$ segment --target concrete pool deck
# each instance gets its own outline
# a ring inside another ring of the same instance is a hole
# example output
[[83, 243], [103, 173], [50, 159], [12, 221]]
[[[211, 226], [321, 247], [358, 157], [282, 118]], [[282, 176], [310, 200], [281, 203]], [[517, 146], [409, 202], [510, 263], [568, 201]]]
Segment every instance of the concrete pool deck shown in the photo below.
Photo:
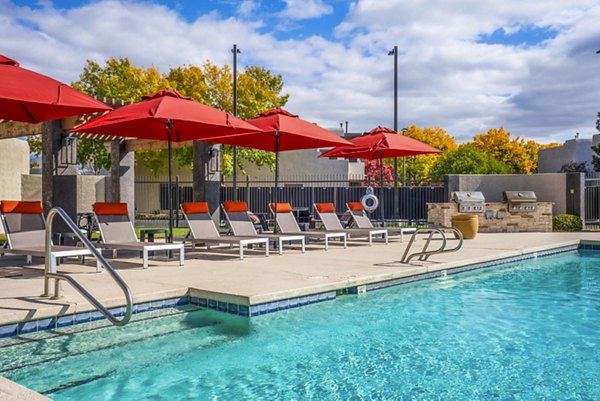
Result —
[[[301, 253], [298, 247], [286, 247], [282, 256], [273, 251], [268, 259], [259, 251], [248, 251], [244, 260], [239, 260], [237, 248], [207, 251], [203, 249], [186, 251], [185, 266], [179, 267], [176, 259], [169, 260], [162, 257], [151, 259], [149, 269], [143, 270], [139, 257], [117, 258], [111, 263], [129, 286], [135, 303], [139, 303], [186, 296], [200, 297], [243, 305], [254, 305], [312, 294], [321, 293], [448, 269], [562, 247], [575, 246], [581, 241], [600, 241], [600, 232], [581, 233], [524, 233], [480, 234], [473, 240], [466, 240], [461, 251], [432, 256], [428, 262], [399, 263], [408, 241], [391, 240], [389, 246], [376, 241], [371, 248], [363, 241], [352, 241], [346, 250], [335, 242], [326, 252], [321, 244], [309, 245], [305, 254]], [[43, 290], [43, 260], [35, 257], [33, 265], [25, 265], [25, 256], [5, 256], [0, 259], [0, 325], [93, 310], [92, 306], [66, 283], [62, 284], [64, 297], [57, 300], [40, 297]], [[103, 303], [110, 307], [124, 305], [124, 297], [107, 272], [95, 273], [95, 263], [91, 259], [85, 266], [68, 263], [59, 266], [60, 272], [72, 272], [74, 277]]]

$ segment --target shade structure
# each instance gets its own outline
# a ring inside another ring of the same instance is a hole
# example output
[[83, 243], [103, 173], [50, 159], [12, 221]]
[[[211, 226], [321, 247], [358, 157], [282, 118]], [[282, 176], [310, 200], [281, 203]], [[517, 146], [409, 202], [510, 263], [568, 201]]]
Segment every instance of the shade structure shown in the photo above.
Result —
[[177, 141], [203, 140], [208, 137], [222, 137], [259, 131], [258, 128], [221, 110], [202, 104], [180, 94], [174, 90], [166, 89], [144, 97], [139, 102], [124, 106], [76, 127], [71, 131], [74, 132], [155, 140], [163, 140], [168, 142], [168, 156], [169, 178], [168, 186], [169, 230], [169, 240], [172, 240], [173, 216], [171, 173], [171, 141]]
[[210, 139], [215, 142], [275, 152], [276, 156], [275, 171], [275, 194], [272, 202], [278, 204], [277, 193], [279, 174], [279, 151], [286, 151], [336, 146], [346, 146], [353, 147], [354, 145], [338, 135], [315, 124], [302, 119], [283, 109], [277, 108], [263, 112], [257, 117], [247, 121], [261, 130], [252, 134]]
[[62, 118], [70, 116], [110, 110], [112, 108], [85, 94], [80, 92], [65, 84], [46, 76], [21, 67], [18, 62], [0, 54], [0, 119], [34, 123]]
[[[360, 158], [369, 160], [380, 159], [380, 173], [381, 187], [384, 187], [383, 174], [383, 158], [410, 156], [425, 154], [440, 153], [441, 151], [424, 143], [409, 137], [399, 134], [391, 128], [379, 126], [349, 141], [355, 145], [354, 147], [344, 146], [334, 148], [320, 156], [322, 157]], [[381, 206], [382, 210], [382, 225], [384, 220], [383, 205], [383, 197]]]

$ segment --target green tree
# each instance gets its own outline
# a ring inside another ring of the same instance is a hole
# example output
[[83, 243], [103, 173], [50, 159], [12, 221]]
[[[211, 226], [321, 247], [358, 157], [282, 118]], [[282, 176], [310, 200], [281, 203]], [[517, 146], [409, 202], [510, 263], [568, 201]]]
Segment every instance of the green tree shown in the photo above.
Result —
[[512, 167], [506, 163], [498, 160], [488, 154], [481, 151], [478, 147], [471, 143], [461, 144], [456, 150], [447, 152], [440, 156], [434, 165], [431, 171], [432, 178], [436, 181], [443, 181], [445, 175], [450, 174], [506, 174], [513, 173]]
[[[128, 101], [138, 101], [145, 95], [164, 88], [172, 88], [187, 96], [216, 108], [231, 112], [233, 107], [232, 71], [228, 65], [220, 67], [208, 61], [200, 67], [192, 65], [172, 68], [162, 75], [156, 67], [143, 68], [134, 66], [127, 58], [109, 58], [103, 66], [89, 59], [79, 80], [72, 85], [76, 88], [94, 96], [120, 99]], [[250, 118], [263, 111], [275, 107], [282, 107], [287, 102], [289, 95], [281, 93], [283, 89], [283, 78], [262, 67], [249, 66], [238, 77], [238, 115], [242, 118]], [[136, 153], [136, 164], [145, 166], [154, 176], [164, 172], [167, 165], [167, 153], [163, 150]], [[238, 165], [243, 169], [244, 161], [262, 166], [266, 165], [273, 169], [275, 156], [270, 152], [240, 148], [238, 154]], [[191, 147], [175, 149], [174, 156], [180, 166], [191, 166], [193, 161]], [[222, 146], [222, 173], [227, 176], [233, 173], [231, 146]], [[101, 155], [93, 155], [94, 160], [102, 160]], [[89, 146], [94, 149], [101, 148]]]
[[[592, 157], [592, 164], [595, 172], [600, 172], [600, 144], [596, 144], [598, 145], [592, 146], [593, 153], [594, 152], [595, 153]], [[600, 133], [600, 114], [599, 112], [597, 116], [598, 118], [596, 122], [596, 128]]]

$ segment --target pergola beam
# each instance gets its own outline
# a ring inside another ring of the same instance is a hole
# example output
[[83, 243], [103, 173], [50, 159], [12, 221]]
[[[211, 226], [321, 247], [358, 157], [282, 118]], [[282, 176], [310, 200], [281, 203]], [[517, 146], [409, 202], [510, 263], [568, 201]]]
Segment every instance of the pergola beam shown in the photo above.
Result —
[[38, 135], [42, 133], [42, 123], [35, 124], [13, 121], [7, 120], [0, 122], [0, 139], [16, 138], [17, 137]]
[[[125, 152], [147, 151], [158, 150], [167, 148], [167, 141], [148, 140], [138, 139], [134, 139], [125, 141]], [[194, 141], [185, 141], [181, 142], [172, 142], [172, 148], [174, 149], [192, 146]]]

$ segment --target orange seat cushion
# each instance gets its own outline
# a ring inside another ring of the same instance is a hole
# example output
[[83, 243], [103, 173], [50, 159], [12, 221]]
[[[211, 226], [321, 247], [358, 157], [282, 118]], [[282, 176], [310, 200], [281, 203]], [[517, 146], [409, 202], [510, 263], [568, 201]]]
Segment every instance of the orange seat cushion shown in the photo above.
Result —
[[185, 202], [181, 204], [182, 208], [182, 209], [185, 214], [206, 213], [210, 213], [209, 209], [208, 202]]
[[102, 202], [94, 203], [93, 208], [94, 213], [98, 215], [128, 215], [127, 203], [116, 203]]
[[223, 203], [223, 206], [226, 212], [247, 212], [248, 210], [247, 203], [243, 201], [229, 201]]
[[364, 209], [363, 205], [359, 202], [348, 202], [347, 205], [350, 211], [363, 211]]
[[277, 213], [287, 213], [292, 212], [292, 207], [290, 203], [278, 203], [276, 204], [272, 203], [270, 204], [271, 210], [272, 210]]
[[0, 203], [0, 209], [3, 214], [15, 213], [28, 214], [42, 214], [43, 210], [42, 205], [40, 201], [20, 201], [2, 200]]
[[319, 203], [315, 205], [317, 209], [320, 213], [335, 213], [335, 207], [333, 203]]

